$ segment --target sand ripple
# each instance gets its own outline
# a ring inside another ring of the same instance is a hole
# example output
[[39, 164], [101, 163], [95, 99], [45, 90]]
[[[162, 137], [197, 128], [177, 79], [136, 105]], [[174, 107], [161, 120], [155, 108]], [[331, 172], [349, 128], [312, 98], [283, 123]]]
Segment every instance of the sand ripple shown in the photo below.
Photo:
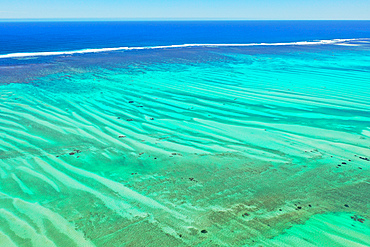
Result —
[[[118, 246], [124, 243], [129, 246], [177, 246], [202, 245], [237, 246], [263, 243], [269, 246], [295, 245], [304, 246], [317, 245], [308, 238], [325, 229], [325, 240], [343, 246], [347, 244], [362, 246], [370, 243], [364, 232], [368, 231], [368, 194], [369, 188], [370, 106], [367, 83], [370, 79], [368, 52], [358, 53], [356, 64], [352, 57], [353, 50], [338, 50], [335, 58], [322, 51], [312, 51], [301, 58], [287, 54], [248, 55], [248, 50], [239, 49], [237, 53], [233, 48], [215, 56], [223, 59], [196, 63], [191, 52], [183, 51], [151, 63], [139, 59], [111, 67], [94, 65], [77, 65], [67, 59], [64, 65], [70, 69], [59, 73], [42, 70], [34, 84], [0, 84], [0, 206], [0, 246]], [[354, 214], [364, 218], [366, 223], [355, 222], [362, 230], [358, 231], [347, 224], [350, 233], [344, 236], [336, 223], [343, 219], [351, 223]], [[141, 51], [156, 56], [161, 51]], [[346, 212], [331, 217], [332, 212]]]

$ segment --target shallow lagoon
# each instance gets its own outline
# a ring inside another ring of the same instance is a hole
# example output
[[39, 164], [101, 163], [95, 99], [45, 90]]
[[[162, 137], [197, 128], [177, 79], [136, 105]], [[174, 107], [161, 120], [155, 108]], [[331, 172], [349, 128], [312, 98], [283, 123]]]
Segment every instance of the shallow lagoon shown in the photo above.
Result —
[[0, 243], [4, 246], [251, 246], [370, 246], [369, 204], [370, 130], [370, 58], [369, 44], [364, 41], [359, 46], [331, 45], [264, 47], [203, 47], [115, 52], [2, 60], [0, 68], [0, 206]]

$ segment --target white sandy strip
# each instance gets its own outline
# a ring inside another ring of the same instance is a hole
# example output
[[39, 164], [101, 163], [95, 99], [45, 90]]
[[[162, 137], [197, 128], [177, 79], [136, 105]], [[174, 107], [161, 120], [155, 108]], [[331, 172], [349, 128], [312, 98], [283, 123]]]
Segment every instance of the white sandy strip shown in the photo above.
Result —
[[[74, 167], [63, 161], [55, 158], [51, 157], [53, 160], [75, 174], [83, 177], [88, 179], [92, 179], [96, 181], [115, 192], [120, 195], [120, 196], [129, 200], [135, 201], [147, 206], [151, 208], [163, 210], [170, 213], [180, 219], [186, 219], [186, 217], [176, 212], [171, 210], [167, 207], [150, 198], [140, 194], [126, 187], [120, 183], [110, 180], [90, 172]], [[66, 175], [58, 171], [62, 176], [66, 177]], [[38, 158], [39, 162], [45, 163], [39, 159]], [[68, 177], [69, 180], [73, 178]], [[56, 169], [52, 168], [56, 171]]]
[[368, 130], [364, 130], [363, 129], [362, 134], [368, 137], [370, 137], [370, 130], [369, 129]]
[[2, 232], [0, 232], [0, 246], [13, 247], [17, 247], [17, 245], [6, 235]]
[[27, 194], [32, 195], [33, 193], [18, 177], [13, 173], [11, 176], [13, 179], [19, 186], [22, 191]]
[[28, 223], [12, 213], [4, 209], [0, 209], [0, 217], [7, 221], [11, 230], [19, 237], [26, 239], [30, 239], [33, 247], [34, 246], [56, 247], [56, 245], [49, 239], [44, 235], [42, 234], [37, 233], [36, 229], [35, 229], [29, 224]]
[[[27, 239], [31, 239], [33, 246], [56, 246], [52, 241], [52, 233], [45, 224], [45, 220], [47, 220], [53, 225], [55, 230], [63, 234], [73, 242], [79, 247], [85, 247], [94, 246], [90, 241], [86, 240], [81, 232], [77, 232], [72, 224], [58, 214], [48, 209], [43, 207], [36, 203], [30, 203], [17, 198], [12, 198], [6, 194], [0, 193], [1, 198], [7, 198], [12, 199], [12, 205], [17, 211], [17, 216], [5, 209], [1, 209], [1, 217], [7, 221], [11, 230], [18, 236]], [[1, 245], [2, 237], [0, 235], [0, 246], [17, 246], [15, 243], [7, 245]], [[11, 241], [11, 239], [8, 235], [7, 243]], [[28, 216], [23, 218], [22, 215]], [[34, 228], [37, 227], [37, 230]]]
[[70, 177], [58, 170], [51, 166], [47, 163], [39, 158], [35, 157], [34, 159], [39, 167], [43, 169], [47, 173], [63, 184], [70, 188], [89, 193], [95, 196], [104, 202], [106, 206], [117, 213], [123, 217], [130, 218], [137, 216], [143, 215], [143, 213], [139, 211], [129, 204], [126, 203], [121, 200], [114, 199], [107, 196], [93, 189]]
[[303, 225], [296, 225], [286, 231], [286, 233], [267, 241], [262, 242], [267, 246], [277, 246], [281, 247], [296, 246], [331, 246], [346, 247], [346, 246], [361, 247], [370, 246], [369, 228], [358, 222], [356, 222], [351, 219], [349, 214], [328, 214], [326, 215], [315, 215]]
[[26, 167], [23, 166], [15, 168], [29, 174], [31, 176], [39, 178], [39, 179], [48, 184], [58, 192], [60, 192], [60, 188], [51, 180], [45, 176], [44, 175], [32, 170], [27, 167]]

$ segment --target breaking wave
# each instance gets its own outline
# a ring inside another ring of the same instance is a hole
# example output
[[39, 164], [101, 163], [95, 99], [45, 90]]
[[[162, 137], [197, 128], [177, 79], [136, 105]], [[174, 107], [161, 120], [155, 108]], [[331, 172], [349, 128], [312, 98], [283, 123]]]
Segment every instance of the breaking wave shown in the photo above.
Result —
[[23, 57], [46, 56], [69, 55], [77, 54], [92, 53], [104, 52], [117, 51], [134, 50], [157, 49], [183, 48], [190, 47], [237, 47], [260, 46], [271, 46], [310, 45], [329, 45], [327, 44], [336, 45], [359, 45], [357, 44], [352, 44], [349, 42], [358, 41], [365, 41], [368, 39], [334, 39], [330, 40], [306, 41], [293, 42], [273, 43], [257, 43], [235, 44], [187, 44], [173, 45], [155, 46], [133, 47], [121, 47], [107, 48], [87, 49], [68, 51], [37, 52], [17, 53], [12, 53], [8, 54], [0, 55], [0, 58], [16, 58]]

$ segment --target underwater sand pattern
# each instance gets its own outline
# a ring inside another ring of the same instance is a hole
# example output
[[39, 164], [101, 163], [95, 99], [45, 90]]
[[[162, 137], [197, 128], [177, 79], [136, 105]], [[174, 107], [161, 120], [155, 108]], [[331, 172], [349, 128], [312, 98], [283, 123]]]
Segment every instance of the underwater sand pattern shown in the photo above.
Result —
[[40, 64], [29, 62], [0, 73], [0, 234], [0, 246], [370, 246], [369, 212], [370, 122], [370, 62], [369, 49], [358, 47], [325, 47], [255, 48], [195, 48], [132, 52], [130, 57], [125, 53], [98, 54], [55, 58]]

